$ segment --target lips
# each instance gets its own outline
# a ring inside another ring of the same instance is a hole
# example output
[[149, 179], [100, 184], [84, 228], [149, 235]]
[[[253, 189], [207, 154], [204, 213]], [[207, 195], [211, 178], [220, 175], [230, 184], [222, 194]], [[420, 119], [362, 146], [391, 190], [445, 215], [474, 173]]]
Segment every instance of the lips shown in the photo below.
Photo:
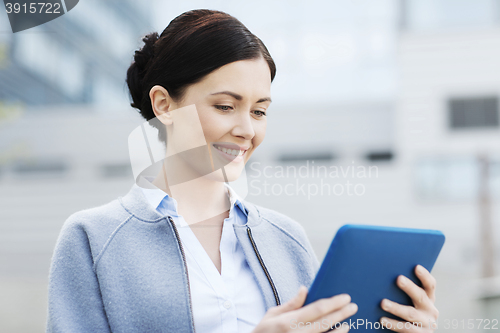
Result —
[[236, 156], [243, 156], [246, 151], [247, 150], [234, 149], [230, 149], [228, 148], [215, 145], [214, 146], [217, 150], [221, 151], [226, 154]]
[[214, 143], [213, 146], [218, 153], [226, 159], [236, 162], [241, 162], [243, 159], [243, 157], [248, 149], [248, 146], [240, 146], [236, 144], [230, 143]]

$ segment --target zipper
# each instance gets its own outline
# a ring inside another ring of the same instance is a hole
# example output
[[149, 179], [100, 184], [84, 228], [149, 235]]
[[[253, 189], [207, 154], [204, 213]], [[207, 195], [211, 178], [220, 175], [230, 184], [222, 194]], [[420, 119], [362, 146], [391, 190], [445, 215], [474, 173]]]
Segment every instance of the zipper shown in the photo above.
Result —
[[179, 244], [183, 261], [185, 269], [187, 281], [188, 288], [189, 302], [190, 311], [192, 323], [193, 332], [196, 332], [194, 324], [193, 314], [192, 303], [191, 293], [189, 279], [188, 271], [187, 266], [184, 249], [183, 248], [182, 243], [179, 236], [177, 228], [170, 215], [168, 218], [173, 227], [175, 235]]
[[268, 271], [262, 259], [254, 241], [252, 235], [250, 227], [247, 226], [247, 233], [254, 250], [261, 265], [272, 288], [275, 299], [278, 306], [281, 304], [280, 301], [277, 291]]

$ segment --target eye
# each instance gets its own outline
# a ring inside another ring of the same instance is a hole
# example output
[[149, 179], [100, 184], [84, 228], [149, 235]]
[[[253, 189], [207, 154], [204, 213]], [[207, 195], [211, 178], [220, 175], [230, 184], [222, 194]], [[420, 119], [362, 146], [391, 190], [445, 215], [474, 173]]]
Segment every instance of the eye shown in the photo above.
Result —
[[266, 116], [266, 112], [261, 110], [254, 110], [254, 113], [259, 117]]
[[231, 106], [223, 105], [215, 105], [214, 107], [224, 112], [227, 112], [231, 110], [232, 108]]

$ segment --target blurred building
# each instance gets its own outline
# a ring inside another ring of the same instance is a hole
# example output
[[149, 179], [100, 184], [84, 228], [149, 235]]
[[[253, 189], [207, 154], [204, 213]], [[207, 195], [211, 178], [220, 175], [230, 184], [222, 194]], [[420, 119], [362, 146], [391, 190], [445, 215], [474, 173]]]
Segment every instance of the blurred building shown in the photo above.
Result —
[[56, 19], [35, 28], [12, 34], [6, 13], [2, 11], [0, 21], [0, 102], [7, 104], [16, 103], [24, 105], [86, 104], [95, 103], [107, 105], [123, 101], [126, 97], [124, 86], [125, 72], [132, 59], [133, 51], [138, 44], [138, 37], [149, 30], [151, 22], [151, 11], [147, 10], [146, 2], [141, 3], [131, 0], [109, 0], [103, 1], [88, 0], [79, 2], [75, 9]]
[[[477, 316], [493, 320], [500, 310], [500, 281], [498, 277], [500, 252], [500, 210], [498, 205], [500, 194], [500, 0], [451, 1], [403, 0], [398, 55], [400, 78], [400, 89], [395, 122], [398, 154], [402, 163], [410, 166], [413, 182], [412, 186], [415, 199], [424, 210], [432, 209], [434, 216], [449, 219], [447, 223], [456, 227], [449, 229], [447, 236], [460, 241], [448, 244], [456, 254], [461, 253], [462, 278], [471, 277], [469, 286], [463, 289], [464, 304], [479, 304]], [[464, 319], [472, 318], [473, 308], [462, 307], [457, 313], [463, 312]], [[446, 210], [453, 210], [456, 214], [444, 214]], [[478, 326], [476, 332], [483, 331]]]
[[[261, 12], [269, 26], [250, 18], [262, 11], [262, 6], [244, 6], [234, 2], [224, 4], [267, 44], [279, 66], [279, 73], [273, 85], [273, 104], [270, 109], [266, 139], [252, 158], [263, 166], [282, 165], [304, 165], [308, 161], [330, 165], [370, 164], [378, 167], [378, 177], [355, 179], [366, 187], [366, 194], [360, 197], [322, 195], [309, 199], [302, 196], [250, 195], [248, 200], [285, 213], [303, 224], [319, 258], [323, 256], [337, 228], [346, 222], [440, 229], [447, 235], [447, 241], [434, 270], [439, 282], [438, 299], [442, 318], [493, 318], [497, 313], [500, 281], [494, 278], [487, 283], [480, 279], [482, 251], [480, 200], [482, 174], [479, 156], [488, 156], [489, 173], [487, 177], [490, 203], [482, 208], [490, 210], [491, 242], [496, 258], [492, 265], [500, 273], [500, 206], [500, 135], [499, 120], [500, 76], [500, 0], [406, 0], [378, 2], [349, 1], [316, 4], [302, 3], [285, 7], [264, 0], [271, 10]], [[0, 302], [0, 331], [39, 331], [45, 319], [46, 283], [51, 254], [62, 223], [71, 214], [81, 209], [100, 205], [126, 193], [133, 181], [128, 158], [127, 139], [129, 133], [144, 121], [130, 108], [105, 107], [113, 101], [128, 101], [124, 83], [126, 69], [142, 33], [163, 28], [168, 19], [162, 19], [159, 27], [150, 30], [149, 15], [153, 12], [137, 2], [85, 0], [63, 17], [23, 33], [0, 34], [0, 102], [30, 104], [23, 116], [0, 121], [0, 264], [7, 269], [0, 276], [0, 291], [8, 295], [7, 299], [24, 299], [13, 306], [11, 302]], [[186, 2], [163, 2], [156, 14], [172, 18], [193, 5]], [[33, 295], [38, 296], [31, 323], [21, 322], [27, 304], [33, 304]], [[268, 182], [282, 186], [298, 179], [275, 177]], [[18, 277], [37, 279], [39, 287], [31, 293], [17, 296], [35, 283]], [[2, 32], [11, 29], [0, 20]], [[98, 108], [76, 104], [101, 104]], [[303, 180], [312, 184], [316, 179]]]
[[402, 162], [415, 165], [415, 191], [419, 199], [431, 202], [469, 202], [477, 200], [480, 193], [481, 171], [481, 161], [486, 161], [488, 168], [487, 178], [490, 195], [494, 198], [500, 198], [500, 101], [500, 0], [464, 1], [424, 1], [404, 0], [402, 8], [402, 27], [398, 44], [399, 84], [399, 96], [396, 107], [397, 150]]

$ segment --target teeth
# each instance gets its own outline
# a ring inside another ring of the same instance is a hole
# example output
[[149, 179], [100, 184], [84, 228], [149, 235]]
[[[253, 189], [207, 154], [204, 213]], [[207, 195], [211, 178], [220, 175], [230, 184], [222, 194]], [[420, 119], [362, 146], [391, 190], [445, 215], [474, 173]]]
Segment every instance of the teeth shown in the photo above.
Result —
[[225, 153], [228, 154], [235, 156], [240, 156], [244, 154], [246, 152], [242, 150], [230, 149], [228, 149], [224, 147], [221, 147], [214, 145], [218, 150], [220, 150]]

